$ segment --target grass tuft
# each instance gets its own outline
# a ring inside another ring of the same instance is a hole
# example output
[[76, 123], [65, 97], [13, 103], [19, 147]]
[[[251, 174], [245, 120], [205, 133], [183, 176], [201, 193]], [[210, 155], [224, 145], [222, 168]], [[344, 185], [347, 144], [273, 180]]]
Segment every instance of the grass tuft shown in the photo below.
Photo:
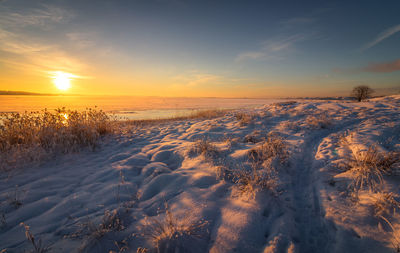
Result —
[[203, 155], [205, 158], [210, 159], [217, 158], [220, 152], [220, 150], [213, 144], [208, 140], [206, 139], [200, 139], [195, 142], [189, 150], [188, 152], [190, 156], [201, 155]]
[[262, 190], [267, 190], [276, 196], [277, 194], [276, 190], [279, 184], [275, 171], [271, 167], [267, 173], [263, 170], [257, 170], [255, 165], [251, 170], [246, 170], [244, 169], [235, 171], [233, 175], [233, 180], [237, 187], [239, 195], [245, 195], [250, 198], [255, 199], [256, 193]]
[[142, 228], [142, 235], [146, 238], [150, 239], [157, 252], [187, 252], [193, 245], [188, 242], [193, 242], [192, 239], [201, 238], [205, 227], [208, 223], [207, 221], [201, 220], [197, 222], [192, 222], [188, 216], [181, 219], [176, 218], [169, 209], [168, 204], [165, 202], [165, 215], [163, 219], [150, 218], [146, 217], [145, 224]]
[[383, 174], [389, 174], [392, 170], [392, 166], [396, 163], [400, 161], [400, 157], [393, 152], [383, 153], [378, 151], [376, 145], [372, 145], [365, 151], [354, 153], [350, 161], [347, 162], [351, 172], [353, 173], [353, 181], [350, 186], [350, 189], [356, 192], [363, 189], [368, 189], [374, 192], [382, 188], [383, 184]]
[[248, 155], [249, 160], [253, 162], [258, 164], [269, 163], [264, 165], [271, 165], [276, 158], [282, 163], [286, 162], [288, 158], [288, 149], [287, 145], [284, 140], [280, 137], [275, 135], [270, 135], [262, 144], [256, 147], [249, 150]]
[[306, 124], [312, 128], [313, 129], [324, 129], [329, 128], [332, 124], [331, 120], [326, 116], [326, 115], [322, 114], [317, 116], [311, 115], [307, 116], [306, 121], [305, 119]]
[[379, 192], [377, 195], [375, 200], [373, 204], [374, 212], [374, 216], [377, 217], [383, 217], [394, 214], [396, 210], [400, 209], [400, 203], [394, 198], [397, 197], [394, 193], [390, 192]]
[[25, 235], [27, 239], [32, 245], [34, 249], [30, 252], [39, 253], [44, 253], [49, 251], [50, 249], [51, 248], [42, 245], [42, 240], [40, 239], [36, 240], [35, 236], [31, 233], [30, 228], [29, 226], [23, 223], [21, 223], [19, 224], [25, 228]]
[[235, 114], [235, 118], [239, 121], [240, 126], [244, 126], [252, 124], [254, 119], [256, 115], [255, 114], [251, 114], [243, 112], [238, 112]]
[[125, 229], [120, 214], [117, 209], [112, 211], [106, 210], [102, 218], [101, 222], [97, 225], [92, 222], [89, 218], [88, 221], [82, 224], [80, 224], [80, 228], [77, 232], [72, 235], [72, 237], [78, 237], [86, 236], [90, 238], [97, 239], [101, 238], [108, 233], [114, 231], [120, 231]]
[[400, 252], [400, 244], [399, 229], [395, 227], [389, 219], [391, 215], [395, 214], [396, 210], [400, 209], [400, 203], [395, 199], [396, 195], [391, 192], [379, 192], [376, 196], [375, 202], [373, 204], [373, 208], [374, 216], [379, 219], [385, 222], [389, 226], [392, 231], [392, 236], [391, 241], [393, 248], [396, 252]]

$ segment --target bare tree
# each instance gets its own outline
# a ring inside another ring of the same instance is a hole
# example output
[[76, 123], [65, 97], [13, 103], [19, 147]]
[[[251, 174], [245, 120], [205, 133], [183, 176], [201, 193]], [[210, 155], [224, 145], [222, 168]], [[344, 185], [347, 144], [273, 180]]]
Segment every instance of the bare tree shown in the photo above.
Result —
[[358, 100], [359, 102], [365, 99], [369, 98], [374, 91], [374, 90], [370, 88], [371, 87], [365, 85], [361, 85], [361, 86], [354, 87], [352, 91], [351, 96], [352, 96]]

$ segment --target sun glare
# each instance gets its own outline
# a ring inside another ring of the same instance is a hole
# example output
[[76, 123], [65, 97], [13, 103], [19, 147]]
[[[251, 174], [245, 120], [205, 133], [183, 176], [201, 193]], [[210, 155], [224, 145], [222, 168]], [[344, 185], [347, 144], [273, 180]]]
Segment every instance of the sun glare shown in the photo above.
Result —
[[53, 81], [53, 82], [58, 89], [63, 91], [68, 90], [71, 86], [71, 77], [74, 77], [71, 74], [59, 71], [57, 71], [52, 75]]

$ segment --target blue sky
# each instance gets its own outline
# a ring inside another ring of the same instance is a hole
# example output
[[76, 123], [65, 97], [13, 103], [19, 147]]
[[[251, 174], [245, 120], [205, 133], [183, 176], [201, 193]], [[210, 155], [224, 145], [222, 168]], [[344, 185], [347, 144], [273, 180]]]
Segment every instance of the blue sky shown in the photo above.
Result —
[[71, 92], [91, 94], [119, 94], [169, 96], [199, 96], [242, 97], [346, 95], [353, 86], [364, 84], [369, 85], [380, 92], [400, 91], [400, 77], [400, 1], [186, 1], [182, 0], [134, 1], [123, 0], [105, 1], [61, 1], [1, 0], [0, 8], [0, 89], [39, 91], [53, 91], [47, 74], [52, 71], [63, 71], [76, 75]]

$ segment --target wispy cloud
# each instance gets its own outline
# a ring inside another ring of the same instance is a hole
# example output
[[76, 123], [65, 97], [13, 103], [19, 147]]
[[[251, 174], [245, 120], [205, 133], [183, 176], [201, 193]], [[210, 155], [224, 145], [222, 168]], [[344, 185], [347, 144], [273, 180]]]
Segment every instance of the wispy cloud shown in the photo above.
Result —
[[22, 11], [14, 11], [6, 9], [2, 9], [0, 12], [2, 16], [1, 21], [1, 25], [9, 28], [33, 26], [38, 27], [43, 29], [47, 29], [53, 26], [54, 24], [67, 22], [72, 19], [75, 15], [72, 11], [62, 8], [54, 6], [48, 5], [43, 5], [39, 8], [35, 8], [29, 9]]
[[[27, 8], [22, 11], [3, 8], [0, 9], [0, 51], [9, 57], [1, 57], [0, 62], [6, 63], [6, 66], [24, 71], [40, 73], [46, 73], [46, 71], [56, 70], [72, 72], [78, 72], [87, 66], [85, 64], [65, 51], [62, 46], [55, 42], [44, 38], [39, 35], [33, 35], [28, 31], [32, 28], [41, 31], [55, 30], [59, 24], [68, 22], [75, 16], [73, 12], [59, 7], [45, 5], [41, 5], [36, 8]], [[82, 38], [79, 42], [83, 43]]]
[[384, 62], [376, 63], [370, 63], [367, 65], [363, 67], [349, 68], [337, 68], [333, 69], [333, 72], [337, 73], [348, 74], [355, 74], [363, 72], [380, 73], [389, 73], [393, 72], [400, 71], [400, 59], [396, 59], [398, 60]]
[[263, 51], [247, 51], [249, 52], [245, 52], [238, 54], [236, 58], [235, 57], [235, 62], [239, 62], [247, 60], [254, 60], [262, 58], [265, 58], [267, 56], [267, 52]]
[[365, 45], [361, 48], [361, 52], [362, 51], [366, 50], [378, 44], [384, 40], [388, 38], [396, 33], [400, 31], [400, 24], [399, 24], [385, 30], [379, 34], [376, 38]]
[[302, 26], [311, 24], [315, 22], [315, 19], [310, 17], [294, 17], [296, 18], [292, 18], [279, 22], [286, 28], [297, 28], [298, 26]]
[[365, 67], [362, 70], [366, 72], [385, 73], [395, 72], [396, 71], [400, 71], [400, 59], [396, 59], [398, 60], [388, 62], [378, 63], [371, 63], [369, 64]]
[[185, 74], [183, 74], [173, 77], [175, 81], [175, 85], [182, 86], [187, 86], [192, 87], [204, 84], [216, 82], [222, 80], [222, 76], [207, 73], [203, 73], [199, 71], [195, 70], [192, 70]]
[[96, 35], [94, 33], [76, 32], [70, 32], [72, 33], [67, 33], [66, 36], [74, 45], [80, 49], [84, 49], [92, 47], [94, 47], [96, 44], [92, 38], [93, 37]]
[[248, 60], [258, 60], [270, 58], [281, 59], [283, 53], [286, 53], [292, 50], [293, 52], [295, 49], [294, 44], [304, 40], [308, 37], [303, 34], [296, 34], [289, 36], [275, 39], [267, 40], [261, 43], [261, 47], [257, 50], [250, 51], [246, 51], [238, 54], [235, 59], [235, 62], [240, 62]]

